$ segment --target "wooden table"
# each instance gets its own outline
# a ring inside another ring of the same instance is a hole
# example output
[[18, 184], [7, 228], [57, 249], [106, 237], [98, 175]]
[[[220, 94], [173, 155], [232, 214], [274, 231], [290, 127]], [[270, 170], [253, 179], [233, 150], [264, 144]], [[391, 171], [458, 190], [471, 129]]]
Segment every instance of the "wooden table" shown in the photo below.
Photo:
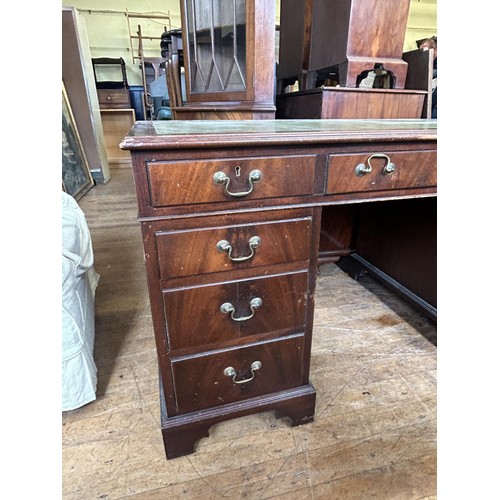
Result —
[[323, 207], [380, 201], [434, 197], [437, 191], [436, 160], [437, 129], [435, 120], [297, 120], [227, 121], [159, 121], [137, 122], [120, 146], [131, 151], [160, 375], [162, 431], [167, 459], [193, 453], [196, 442], [207, 434], [212, 424], [253, 413], [273, 410], [278, 417], [288, 416], [292, 425], [306, 424], [314, 419], [316, 392], [309, 378], [315, 290], [322, 211]]

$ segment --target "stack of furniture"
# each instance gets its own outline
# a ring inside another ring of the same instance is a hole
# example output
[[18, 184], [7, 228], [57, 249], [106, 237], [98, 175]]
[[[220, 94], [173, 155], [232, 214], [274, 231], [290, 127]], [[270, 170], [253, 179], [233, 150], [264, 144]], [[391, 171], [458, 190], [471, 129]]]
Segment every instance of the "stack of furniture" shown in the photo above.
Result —
[[143, 116], [137, 119], [152, 119], [156, 118], [156, 105], [155, 100], [158, 96], [150, 92], [150, 83], [165, 75], [165, 65], [166, 59], [162, 53], [160, 57], [146, 57], [146, 49], [151, 49], [151, 43], [157, 43], [160, 47], [163, 34], [159, 35], [157, 31], [145, 33], [141, 24], [137, 24], [137, 30], [134, 35], [131, 25], [131, 20], [141, 20], [154, 21], [155, 26], [163, 22], [163, 32], [168, 32], [171, 28], [171, 23], [170, 12], [157, 14], [151, 13], [143, 14], [130, 12], [126, 8], [126, 14], [128, 29], [130, 48], [130, 53], [133, 63], [139, 62], [141, 71], [142, 81], [142, 90], [140, 98], [140, 109], [135, 109], [137, 117]]
[[279, 80], [299, 78], [300, 90], [315, 88], [317, 71], [327, 68], [337, 69], [340, 87], [356, 88], [358, 75], [380, 63], [394, 75], [394, 84], [390, 87], [401, 89], [405, 88], [406, 64], [401, 58], [410, 4], [410, 0], [397, 1], [386, 0], [282, 0], [280, 19], [280, 66], [278, 74]]
[[[280, 62], [278, 74], [277, 118], [420, 118], [427, 94], [426, 89], [405, 87], [408, 64], [402, 57], [410, 0], [395, 2], [390, 0], [282, 0], [280, 34]], [[362, 77], [376, 68], [381, 68], [388, 74], [389, 84], [381, 88], [360, 88]], [[318, 82], [321, 73], [328, 74], [337, 85], [331, 86]], [[285, 86], [298, 80], [299, 92], [284, 93]]]
[[[99, 101], [99, 104], [108, 160], [111, 166], [120, 166], [120, 164], [129, 164], [129, 158], [119, 147], [120, 141], [136, 120], [135, 110], [132, 105], [127, 77], [126, 66], [125, 62], [123, 58], [93, 58], [92, 62]], [[114, 71], [117, 76], [114, 80], [104, 80], [100, 78], [99, 71], [99, 66], [109, 71]]]
[[[178, 102], [172, 109], [175, 118], [184, 120], [203, 119], [274, 119], [276, 110], [274, 101], [275, 91], [275, 0], [233, 0], [229, 2], [207, 2], [203, 0], [182, 0], [181, 5], [183, 47], [183, 59], [186, 81], [186, 95], [185, 102]], [[178, 78], [178, 61], [172, 61], [173, 67], [171, 77]], [[169, 94], [178, 96], [175, 87], [171, 87], [169, 86]]]

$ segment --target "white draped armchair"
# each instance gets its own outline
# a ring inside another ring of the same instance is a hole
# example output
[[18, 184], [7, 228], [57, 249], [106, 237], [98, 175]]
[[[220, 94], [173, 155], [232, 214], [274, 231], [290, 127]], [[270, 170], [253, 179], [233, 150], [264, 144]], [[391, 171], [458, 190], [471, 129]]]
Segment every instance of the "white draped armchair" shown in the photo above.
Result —
[[95, 332], [94, 315], [94, 296], [99, 277], [93, 266], [93, 251], [90, 233], [84, 214], [73, 197], [62, 191], [62, 411], [66, 411], [76, 409], [96, 399], [97, 371], [93, 356]]

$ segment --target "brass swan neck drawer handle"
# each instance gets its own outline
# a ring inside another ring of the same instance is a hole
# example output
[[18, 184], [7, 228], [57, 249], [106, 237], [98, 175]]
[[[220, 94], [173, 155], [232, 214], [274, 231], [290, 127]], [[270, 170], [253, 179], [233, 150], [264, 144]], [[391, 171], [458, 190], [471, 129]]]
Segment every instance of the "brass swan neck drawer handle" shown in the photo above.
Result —
[[363, 163], [357, 165], [355, 169], [356, 176], [363, 176], [372, 172], [371, 159], [376, 158], [382, 158], [386, 160], [386, 162], [382, 173], [385, 175], [389, 175], [393, 173], [396, 168], [396, 164], [392, 163], [389, 156], [385, 154], [380, 153], [376, 153], [371, 155], [367, 160], [367, 165]]
[[213, 177], [214, 183], [220, 185], [225, 185], [225, 190], [227, 194], [233, 197], [241, 197], [246, 196], [252, 192], [255, 184], [259, 182], [262, 178], [262, 172], [259, 170], [252, 170], [249, 175], [248, 179], [250, 187], [247, 191], [237, 192], [233, 192], [229, 191], [229, 185], [231, 181], [229, 177], [225, 173], [220, 171], [215, 173]]
[[223, 240], [219, 241], [216, 247], [219, 252], [227, 252], [230, 260], [234, 262], [240, 262], [248, 260], [252, 258], [255, 253], [254, 249], [258, 247], [261, 243], [261, 238], [257, 236], [253, 236], [249, 239], [248, 243], [251, 251], [250, 255], [239, 257], [234, 257], [231, 255], [232, 251], [232, 247], [227, 240]]
[[238, 322], [247, 321], [253, 317], [257, 308], [261, 307], [262, 303], [262, 299], [258, 297], [254, 297], [250, 302], [251, 314], [247, 316], [237, 317], [234, 316], [235, 312], [235, 308], [231, 303], [227, 302], [221, 305], [220, 310], [222, 313], [229, 314], [232, 320]]
[[259, 370], [263, 364], [259, 361], [254, 361], [251, 365], [251, 377], [249, 378], [240, 380], [236, 380], [237, 375], [236, 371], [232, 366], [225, 368], [224, 373], [225, 376], [231, 377], [233, 382], [236, 384], [241, 384], [250, 382], [255, 376], [255, 371]]

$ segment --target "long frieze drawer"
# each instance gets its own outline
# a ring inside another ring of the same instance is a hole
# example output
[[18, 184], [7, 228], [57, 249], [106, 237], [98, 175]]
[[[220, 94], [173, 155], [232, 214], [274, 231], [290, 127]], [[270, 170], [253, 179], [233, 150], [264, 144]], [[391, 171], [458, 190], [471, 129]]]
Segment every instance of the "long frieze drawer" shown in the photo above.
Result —
[[231, 200], [297, 196], [312, 194], [314, 190], [315, 154], [298, 156], [222, 159], [213, 159], [171, 162], [147, 162], [147, 172], [150, 190], [150, 202], [152, 207], [220, 202]]
[[426, 187], [432, 187], [437, 185], [437, 156], [435, 150], [421, 150], [423, 151], [369, 152], [360, 154], [338, 155], [329, 156], [328, 170], [327, 193], [344, 193]]
[[239, 281], [193, 288], [163, 291], [165, 313], [170, 347], [172, 351], [179, 349], [210, 345], [216, 342], [233, 341], [255, 335], [278, 331], [289, 334], [303, 331], [305, 323], [308, 276], [307, 271], [264, 278]]
[[172, 370], [176, 395], [177, 408], [180, 414], [235, 402], [292, 388], [301, 385], [303, 376], [304, 335], [296, 335], [280, 339], [246, 346], [241, 348], [226, 350], [172, 361]]
[[162, 232], [155, 232], [157, 250], [159, 262], [160, 278], [164, 279], [211, 273], [308, 260], [310, 251], [311, 217], [277, 221], [262, 223], [252, 223], [221, 227], [211, 227], [180, 231]]

